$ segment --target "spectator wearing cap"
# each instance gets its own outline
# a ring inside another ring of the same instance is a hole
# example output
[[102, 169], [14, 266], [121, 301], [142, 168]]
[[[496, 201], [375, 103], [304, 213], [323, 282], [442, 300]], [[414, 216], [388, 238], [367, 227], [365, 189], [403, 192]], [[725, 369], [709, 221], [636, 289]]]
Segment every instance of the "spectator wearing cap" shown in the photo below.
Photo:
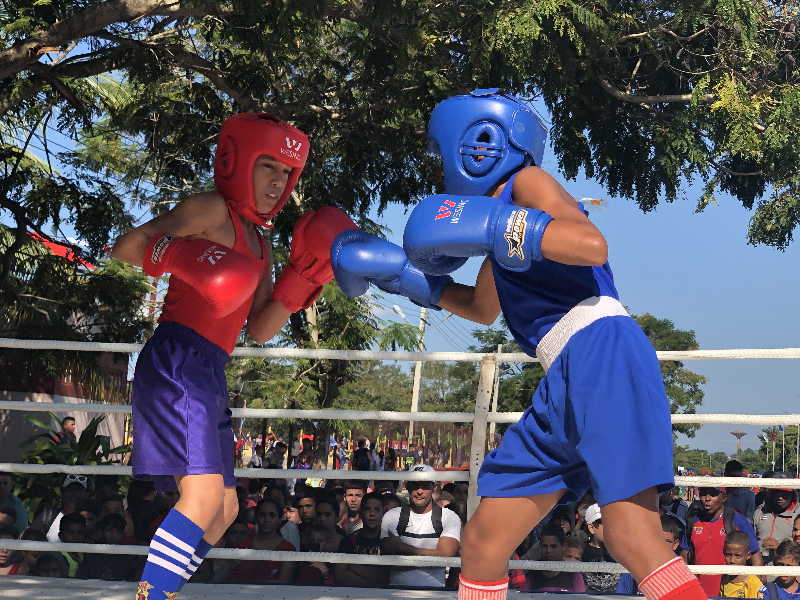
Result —
[[[584, 519], [589, 535], [589, 539], [584, 550], [582, 558], [582, 562], [616, 562], [606, 549], [604, 542], [604, 526], [602, 522], [602, 513], [598, 504], [594, 503], [587, 507], [584, 514]], [[605, 594], [614, 594], [621, 574], [610, 573], [584, 573], [588, 593]]]
[[[461, 521], [457, 514], [447, 508], [442, 508], [433, 502], [433, 493], [434, 483], [429, 481], [406, 481], [406, 487], [409, 493], [409, 506], [393, 508], [384, 514], [381, 523], [381, 542], [382, 554], [451, 557], [458, 553], [460, 545]], [[445, 588], [445, 569], [441, 567], [432, 568], [402, 569], [392, 568], [390, 574], [390, 584], [396, 586], [435, 588]], [[415, 465], [410, 472], [434, 472], [433, 468], [428, 465]]]
[[[697, 521], [690, 524], [691, 530], [690, 539], [691, 545], [692, 563], [700, 565], [724, 565], [724, 546], [725, 536], [733, 531], [741, 531], [746, 533], [750, 541], [748, 549], [750, 564], [754, 566], [763, 566], [757, 537], [752, 525], [743, 515], [726, 506], [726, 493], [724, 488], [708, 487], [700, 487], [699, 492], [700, 511]], [[721, 575], [699, 575], [698, 578], [708, 597], [720, 595]]]
[[88, 488], [89, 482], [87, 476], [82, 474], [73, 474], [71, 473], [66, 475], [62, 485], [62, 504], [61, 509], [49, 525], [47, 532], [47, 539], [51, 542], [58, 542], [62, 519], [65, 514], [78, 513], [84, 502], [88, 497]]
[[[755, 508], [755, 495], [751, 489], [747, 487], [733, 487], [727, 489], [727, 505], [742, 514], [749, 520], [753, 520]], [[724, 477], [744, 477], [744, 471], [743, 466], [738, 460], [732, 459], [725, 464]]]
[[0, 472], [0, 509], [10, 515], [13, 509], [14, 521], [13, 525], [19, 533], [28, 527], [28, 514], [22, 502], [12, 493], [14, 486], [14, 481], [12, 473]]
[[[753, 520], [760, 544], [763, 558], [765, 564], [771, 564], [774, 559], [774, 551], [783, 540], [792, 539], [793, 522], [800, 514], [795, 490], [788, 488], [772, 488], [767, 490], [764, 503], [756, 508], [753, 516]], [[783, 472], [775, 472], [772, 478], [781, 479], [790, 479], [789, 475]]]

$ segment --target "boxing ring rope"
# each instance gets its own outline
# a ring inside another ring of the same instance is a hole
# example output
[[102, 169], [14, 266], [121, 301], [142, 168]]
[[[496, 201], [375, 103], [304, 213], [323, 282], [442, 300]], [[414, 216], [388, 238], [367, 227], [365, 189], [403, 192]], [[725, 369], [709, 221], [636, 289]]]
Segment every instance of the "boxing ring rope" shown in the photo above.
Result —
[[[370, 351], [282, 348], [236, 347], [232, 353], [233, 357], [288, 358], [303, 358], [341, 360], [384, 360], [441, 362], [447, 361], [479, 362], [486, 357], [494, 357], [499, 362], [529, 363], [540, 361], [523, 353], [422, 352], [390, 351]], [[658, 360], [716, 360], [771, 359], [800, 359], [800, 348], [783, 348], [781, 349], [727, 349], [672, 351], [657, 351]], [[144, 344], [129, 343], [82, 342], [58, 340], [22, 340], [11, 338], [0, 338], [0, 347], [34, 350], [55, 350], [122, 353], [130, 354], [140, 351]]]
[[[432, 412], [374, 411], [361, 411], [338, 409], [307, 410], [303, 409], [275, 409], [231, 408], [232, 417], [259, 418], [333, 419], [348, 420], [377, 420], [397, 422], [406, 422], [410, 420], [420, 422], [472, 423], [475, 417], [474, 413], [460, 412]], [[800, 425], [800, 414], [753, 415], [749, 414], [706, 413], [700, 414], [671, 414], [672, 424], [733, 424], [756, 425]], [[132, 414], [131, 405], [117, 405], [97, 403], [64, 403], [28, 402], [22, 407], [20, 401], [0, 401], [0, 410], [6, 410], [32, 412], [71, 412], [77, 410], [88, 412]], [[522, 416], [523, 412], [489, 412], [487, 416], [488, 422], [503, 423], [514, 423]]]
[[[469, 471], [412, 473], [408, 472], [275, 469], [235, 469], [236, 476], [267, 479], [284, 478], [301, 478], [415, 481], [469, 481], [468, 513], [472, 513], [477, 505], [476, 476], [484, 455], [488, 423], [514, 423], [523, 413], [502, 413], [489, 410], [495, 372], [500, 362], [539, 362], [534, 358], [518, 353], [414, 352], [315, 350], [284, 348], [238, 348], [234, 349], [233, 356], [285, 359], [448, 361], [481, 362], [481, 367], [474, 413], [458, 412], [441, 413], [425, 412], [325, 410], [231, 409], [233, 417], [408, 421], [473, 423]], [[213, 549], [210, 558], [244, 560], [307, 561], [393, 566], [459, 566], [460, 558], [342, 554], [229, 549]], [[800, 359], [800, 348], [778, 349], [735, 349], [656, 352], [660, 360]], [[142, 344], [104, 343], [0, 338], [0, 347], [33, 350], [60, 350], [97, 352], [134, 353], [142, 349]], [[149, 549], [144, 546], [118, 546], [102, 544], [74, 544], [8, 540], [3, 540], [3, 547], [14, 550], [43, 551], [51, 550], [108, 554], [146, 555]], [[691, 424], [723, 423], [761, 425], [792, 425], [800, 423], [799, 415], [683, 414], [672, 415], [672, 423]], [[131, 406], [96, 403], [63, 403], [0, 401], [0, 410], [62, 412], [131, 413]], [[32, 473], [66, 473], [108, 475], [131, 475], [131, 467], [110, 465], [97, 466], [75, 465], [0, 463], [0, 471]], [[800, 479], [766, 479], [677, 476], [675, 481], [679, 486], [728, 487], [800, 488]], [[622, 573], [627, 571], [618, 563], [596, 563], [518, 560], [509, 562], [510, 568], [574, 572], [599, 572]], [[695, 574], [727, 574], [800, 575], [800, 567], [758, 567], [723, 565], [689, 565]]]
[[[208, 554], [210, 558], [238, 560], [268, 560], [284, 562], [315, 562], [342, 563], [381, 566], [421, 567], [460, 567], [460, 557], [437, 557], [390, 555], [361, 555], [315, 552], [302, 552], [215, 548]], [[77, 552], [81, 553], [118, 554], [147, 556], [148, 546], [42, 542], [4, 539], [2, 543], [4, 547], [12, 550]], [[508, 568], [517, 569], [574, 572], [595, 572], [624, 573], [628, 572], [621, 564], [599, 562], [511, 560]], [[697, 574], [759, 574], [776, 576], [785, 575], [800, 575], [800, 567], [778, 566], [753, 567], [730, 565], [689, 565], [690, 570]]]
[[[444, 557], [389, 555], [370, 555], [312, 552], [272, 551], [243, 549], [214, 548], [207, 556], [212, 559], [247, 560], [290, 562], [311, 562], [342, 563], [381, 566], [422, 567], [460, 567], [460, 557]], [[12, 550], [77, 552], [82, 553], [138, 555], [147, 556], [148, 546], [44, 542], [3, 539], [3, 547]], [[607, 562], [553, 561], [511, 560], [508, 565], [510, 569], [540, 570], [587, 573], [624, 573], [628, 572], [621, 564]], [[766, 575], [776, 576], [787, 575], [800, 576], [800, 566], [767, 566], [757, 567], [730, 565], [689, 565], [689, 569], [695, 574]]]

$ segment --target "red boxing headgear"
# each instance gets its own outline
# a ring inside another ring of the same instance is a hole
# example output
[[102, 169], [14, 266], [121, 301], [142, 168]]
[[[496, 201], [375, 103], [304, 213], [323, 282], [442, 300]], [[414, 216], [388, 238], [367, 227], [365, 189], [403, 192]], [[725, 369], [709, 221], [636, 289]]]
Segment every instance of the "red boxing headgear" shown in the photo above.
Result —
[[[218, 190], [226, 201], [239, 214], [255, 224], [271, 228], [273, 218], [284, 205], [295, 187], [306, 162], [309, 150], [309, 141], [306, 135], [297, 128], [266, 113], [238, 113], [229, 117], [222, 125], [216, 150], [215, 169], [215, 183]], [[273, 209], [267, 214], [258, 212], [253, 188], [253, 168], [257, 159], [265, 154], [292, 168], [283, 193]]]

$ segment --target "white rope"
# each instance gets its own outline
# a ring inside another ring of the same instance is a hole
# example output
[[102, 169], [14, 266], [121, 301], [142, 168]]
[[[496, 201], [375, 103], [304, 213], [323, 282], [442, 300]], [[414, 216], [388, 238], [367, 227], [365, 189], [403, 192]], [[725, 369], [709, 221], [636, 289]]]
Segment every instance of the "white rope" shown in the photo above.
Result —
[[[318, 562], [386, 566], [419, 567], [460, 567], [460, 557], [444, 557], [389, 555], [377, 555], [307, 552], [271, 551], [260, 550], [215, 548], [209, 552], [208, 557], [214, 559], [274, 561], [287, 562]], [[53, 551], [104, 554], [117, 554], [147, 556], [148, 546], [68, 543], [57, 543], [5, 539], [0, 542], [1, 547], [11, 550], [38, 551]], [[608, 562], [550, 561], [511, 560], [508, 568], [516, 569], [587, 573], [591, 572], [624, 573], [628, 572], [621, 564]], [[689, 569], [696, 574], [764, 575], [779, 576], [800, 576], [800, 567], [776, 566], [755, 567], [728, 565], [689, 565]]]
[[[693, 413], [689, 414], [671, 414], [671, 420], [672, 424], [731, 424], [754, 425], [795, 425], [800, 424], [800, 414], [763, 415], [735, 414], [722, 414], [712, 413], [702, 414]], [[494, 412], [489, 414], [489, 421], [497, 423], [516, 423], [522, 416], [523, 412]]]
[[[270, 479], [293, 478], [298, 479], [357, 480], [420, 481], [469, 481], [469, 472], [460, 470], [428, 472], [386, 471], [303, 470], [299, 469], [267, 469], [239, 468], [234, 471], [236, 477]], [[800, 479], [687, 476], [675, 476], [676, 485], [695, 487], [708, 487], [783, 488], [800, 489]], [[9, 472], [39, 474], [53, 473], [99, 475], [132, 475], [132, 467], [113, 465], [79, 465], [0, 463], [0, 472]]]
[[[233, 471], [236, 477], [268, 479], [281, 479], [285, 478], [304, 479], [347, 480], [416, 481], [469, 481], [469, 472], [460, 470], [428, 472], [390, 471], [356, 471], [332, 470], [275, 469], [238, 468]], [[74, 465], [46, 464], [0, 463], [0, 472], [10, 472], [36, 474], [61, 473], [66, 474], [109, 475], [132, 475], [132, 468], [127, 466], [111, 465]]]
[[677, 476], [675, 479], [676, 484], [685, 486], [696, 487], [744, 487], [800, 489], [800, 479], [751, 478], [735, 477], [691, 476]]
[[[540, 361], [523, 353], [501, 353], [435, 352], [370, 351], [282, 348], [237, 347], [231, 355], [236, 356], [271, 358], [304, 358], [338, 360], [387, 360], [410, 361], [456, 361], [479, 362], [486, 356], [495, 356], [499, 362], [527, 363]], [[745, 359], [800, 359], [800, 348], [777, 348], [775, 349], [730, 349], [675, 351], [657, 351], [658, 360], [722, 360]], [[127, 353], [139, 352], [144, 344], [88, 342], [81, 342], [58, 340], [20, 340], [12, 338], [0, 338], [0, 347], [34, 350], [58, 350]]]
[[[399, 422], [406, 422], [410, 420], [426, 422], [471, 423], [475, 415], [465, 412], [409, 412], [387, 411], [368, 411], [329, 409], [314, 410], [280, 409], [231, 408], [232, 417], [265, 418], [281, 419], [292, 418], [296, 419], [359, 420], [377, 420]], [[130, 405], [120, 405], [96, 403], [60, 403], [13, 401], [0, 401], [0, 410], [7, 410], [33, 412], [86, 412], [131, 414], [132, 410]]]
[[[294, 409], [275, 409], [231, 408], [233, 417], [280, 419], [279, 418], [338, 420], [378, 420], [396, 422], [430, 422], [473, 423], [474, 414], [466, 412], [413, 412], [391, 411], [365, 411], [334, 409], [306, 410]], [[800, 414], [764, 415], [720, 414], [696, 414], [672, 414], [671, 419], [673, 424], [734, 424], [757, 425], [800, 425]], [[67, 413], [75, 412], [118, 413], [129, 414], [133, 411], [129, 405], [94, 403], [60, 403], [17, 401], [0, 401], [0, 410]], [[523, 412], [489, 412], [488, 421], [498, 423], [515, 423], [522, 417]]]

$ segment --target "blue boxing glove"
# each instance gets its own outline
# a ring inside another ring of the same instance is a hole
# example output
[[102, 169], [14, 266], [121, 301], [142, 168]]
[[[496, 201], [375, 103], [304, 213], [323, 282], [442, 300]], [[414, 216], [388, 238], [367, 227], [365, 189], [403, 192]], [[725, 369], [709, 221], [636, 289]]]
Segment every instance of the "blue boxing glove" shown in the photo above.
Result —
[[427, 276], [410, 264], [402, 248], [392, 243], [360, 230], [349, 230], [338, 235], [331, 248], [331, 262], [336, 280], [344, 293], [352, 298], [366, 293], [370, 282], [387, 293], [404, 295], [418, 305], [439, 310], [438, 303], [444, 290], [452, 280], [449, 276]]
[[468, 257], [492, 254], [500, 266], [510, 271], [527, 271], [534, 261], [542, 261], [541, 246], [542, 236], [552, 217], [543, 211], [505, 203], [497, 198], [482, 196], [463, 196], [440, 194], [427, 197], [418, 204], [412, 212], [406, 225], [404, 235], [404, 248], [411, 263], [427, 274], [440, 275], [452, 272], [463, 264]]

